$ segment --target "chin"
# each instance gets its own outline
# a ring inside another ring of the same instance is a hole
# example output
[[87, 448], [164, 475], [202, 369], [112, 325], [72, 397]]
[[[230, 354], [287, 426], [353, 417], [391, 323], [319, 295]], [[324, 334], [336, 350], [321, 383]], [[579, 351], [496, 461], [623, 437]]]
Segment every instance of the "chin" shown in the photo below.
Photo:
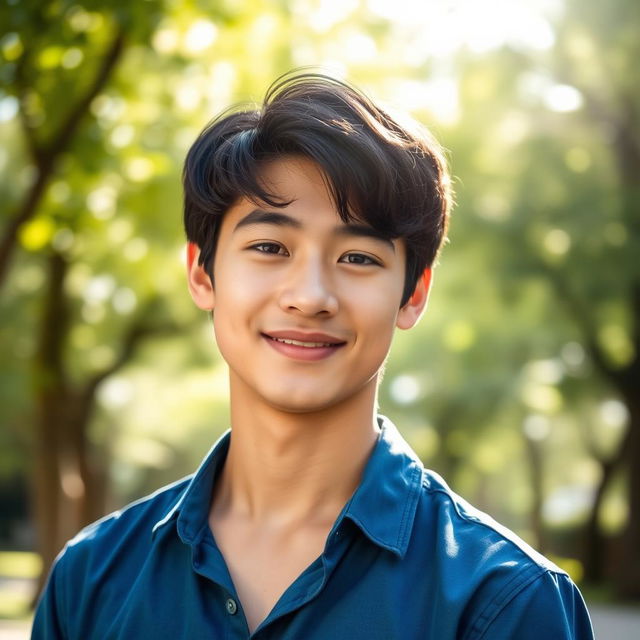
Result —
[[317, 390], [294, 390], [289, 387], [278, 392], [269, 394], [265, 393], [263, 397], [272, 408], [285, 413], [298, 414], [313, 413], [325, 410], [340, 404], [346, 400], [345, 396], [330, 395], [326, 394], [320, 395]]
[[339, 401], [333, 402], [321, 402], [316, 399], [312, 401], [302, 399], [297, 402], [291, 400], [291, 397], [280, 401], [277, 400], [268, 402], [272, 408], [281, 412], [300, 415], [314, 413], [328, 409], [340, 403]]

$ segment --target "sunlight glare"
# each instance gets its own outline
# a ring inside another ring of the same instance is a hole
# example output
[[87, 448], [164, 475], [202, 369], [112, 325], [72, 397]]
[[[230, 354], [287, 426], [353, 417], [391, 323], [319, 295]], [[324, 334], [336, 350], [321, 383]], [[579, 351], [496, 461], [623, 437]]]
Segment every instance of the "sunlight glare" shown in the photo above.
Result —
[[377, 47], [374, 39], [362, 32], [353, 32], [348, 35], [346, 39], [345, 56], [350, 63], [365, 63], [374, 59], [377, 54]]
[[312, 2], [297, 2], [296, 11], [302, 15], [305, 15], [312, 29], [318, 33], [325, 33], [336, 24], [342, 21], [358, 7], [358, 0], [322, 0], [314, 7]]
[[563, 113], [575, 111], [581, 108], [583, 101], [582, 94], [576, 88], [569, 85], [561, 84], [555, 84], [548, 88], [544, 93], [544, 103], [546, 107], [553, 111]]
[[390, 3], [386, 0], [368, 0], [368, 8], [374, 14], [385, 19], [401, 28], [410, 29], [413, 37], [410, 42], [414, 55], [422, 54], [423, 59], [432, 56], [447, 56], [464, 47], [474, 53], [483, 53], [507, 45], [520, 49], [547, 50], [554, 44], [554, 32], [544, 14], [549, 12], [548, 3], [532, 0], [526, 3], [512, 3], [507, 0], [490, 0], [480, 3], [469, 0], [448, 0], [438, 3], [425, 3], [421, 0], [400, 0]]
[[440, 122], [444, 124], [455, 124], [460, 116], [459, 93], [456, 78], [443, 76], [441, 77], [433, 77], [426, 81], [404, 80], [397, 83], [393, 89], [394, 102], [401, 104], [409, 111], [414, 112], [422, 110], [427, 110]]
[[199, 54], [211, 46], [218, 36], [218, 28], [210, 21], [203, 19], [199, 19], [192, 24], [184, 36], [184, 49], [187, 54]]

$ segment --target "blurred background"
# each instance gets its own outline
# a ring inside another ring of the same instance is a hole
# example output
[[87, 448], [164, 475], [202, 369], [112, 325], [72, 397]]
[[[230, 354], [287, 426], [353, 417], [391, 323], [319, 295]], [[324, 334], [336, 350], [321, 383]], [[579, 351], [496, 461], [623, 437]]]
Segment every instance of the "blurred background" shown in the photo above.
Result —
[[260, 101], [271, 80], [293, 67], [313, 65], [353, 82], [392, 111], [408, 111], [430, 129], [448, 150], [457, 202], [427, 314], [418, 329], [397, 336], [381, 392], [381, 405], [429, 466], [443, 475], [455, 490], [511, 528], [570, 572], [592, 603], [638, 602], [640, 595], [640, 91], [636, 67], [640, 56], [640, 4], [634, 0], [438, 0], [206, 0], [74, 1], [1, 0], [0, 21], [0, 619], [28, 619], [35, 594], [64, 541], [90, 521], [194, 470], [216, 437], [228, 426], [226, 369], [217, 352], [207, 316], [194, 308], [185, 286], [180, 174], [185, 151], [205, 124], [222, 109], [237, 101]]

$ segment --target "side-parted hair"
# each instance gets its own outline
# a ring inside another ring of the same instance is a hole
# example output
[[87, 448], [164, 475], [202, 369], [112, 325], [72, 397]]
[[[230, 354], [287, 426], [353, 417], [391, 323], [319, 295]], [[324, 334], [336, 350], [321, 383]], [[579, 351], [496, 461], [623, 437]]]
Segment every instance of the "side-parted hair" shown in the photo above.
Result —
[[406, 269], [402, 306], [408, 301], [422, 272], [433, 264], [446, 235], [451, 201], [447, 166], [440, 146], [426, 130], [416, 125], [409, 130], [399, 124], [359, 91], [346, 83], [320, 74], [293, 72], [280, 77], [268, 90], [261, 108], [222, 113], [204, 129], [187, 153], [183, 173], [184, 195], [184, 223], [188, 241], [196, 243], [200, 249], [199, 261], [213, 280], [213, 263], [220, 226], [224, 213], [242, 197], [274, 207], [283, 207], [290, 204], [269, 189], [261, 179], [261, 171], [265, 163], [291, 155], [305, 156], [320, 166], [340, 218], [346, 223], [356, 220], [369, 225], [389, 239], [403, 238], [406, 248]]

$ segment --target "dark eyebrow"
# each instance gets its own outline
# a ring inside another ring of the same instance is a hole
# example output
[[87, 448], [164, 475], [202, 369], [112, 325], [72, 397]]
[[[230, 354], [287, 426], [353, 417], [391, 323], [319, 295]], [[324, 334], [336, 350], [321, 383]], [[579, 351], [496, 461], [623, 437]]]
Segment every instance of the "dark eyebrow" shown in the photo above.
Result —
[[[235, 226], [234, 231], [245, 226], [261, 224], [267, 224], [292, 228], [300, 230], [303, 226], [301, 222], [295, 218], [280, 212], [268, 211], [257, 209], [252, 211], [239, 221]], [[372, 238], [382, 242], [387, 245], [395, 252], [395, 247], [390, 238], [372, 227], [364, 224], [349, 223], [337, 225], [334, 230], [337, 235], [352, 237], [361, 237]]]
[[387, 244], [395, 253], [395, 246], [389, 237], [372, 227], [364, 224], [357, 224], [349, 223], [347, 224], [339, 225], [334, 229], [338, 235], [353, 237], [361, 237], [372, 238]]
[[239, 221], [235, 226], [234, 231], [244, 226], [259, 224], [267, 224], [290, 227], [298, 229], [302, 227], [302, 224], [294, 218], [283, 213], [255, 209]]

